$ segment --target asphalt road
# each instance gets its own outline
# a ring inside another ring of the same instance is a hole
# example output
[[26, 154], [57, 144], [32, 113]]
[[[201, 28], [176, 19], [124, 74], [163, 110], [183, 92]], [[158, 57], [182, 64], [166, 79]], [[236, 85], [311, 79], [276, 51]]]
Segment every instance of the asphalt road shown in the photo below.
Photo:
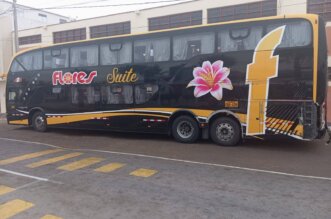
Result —
[[208, 141], [201, 141], [196, 144], [187, 145], [177, 143], [167, 136], [163, 136], [65, 130], [55, 130], [41, 134], [24, 127], [10, 126], [3, 123], [0, 127], [0, 219], [9, 218], [25, 219], [36, 218], [93, 218], [97, 219], [122, 218], [236, 218], [331, 218], [331, 146], [326, 146], [323, 141], [307, 142], [288, 140], [249, 140], [239, 147], [229, 148], [217, 146]]
[[247, 140], [239, 147], [220, 147], [209, 141], [202, 140], [195, 144], [181, 144], [174, 141], [171, 137], [160, 135], [149, 135], [126, 133], [118, 133], [91, 131], [54, 129], [46, 133], [38, 133], [26, 127], [5, 125], [3, 121], [0, 125], [0, 138], [7, 138], [46, 143], [64, 147], [70, 149], [89, 149], [111, 151], [139, 154], [194, 161], [259, 169], [298, 174], [326, 177], [331, 177], [331, 145], [326, 145], [324, 141], [305, 142], [292, 139], [283, 139], [275, 138], [262, 141], [253, 139]]

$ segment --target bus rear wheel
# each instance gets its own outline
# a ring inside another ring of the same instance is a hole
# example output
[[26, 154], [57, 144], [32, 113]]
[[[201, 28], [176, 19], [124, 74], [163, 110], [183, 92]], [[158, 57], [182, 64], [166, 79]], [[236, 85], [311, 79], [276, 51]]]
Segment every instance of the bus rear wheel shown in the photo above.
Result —
[[32, 121], [32, 125], [33, 129], [39, 132], [46, 132], [47, 130], [47, 122], [45, 114], [41, 112], [37, 112], [33, 114]]
[[217, 119], [211, 124], [210, 133], [212, 140], [217, 144], [223, 146], [234, 146], [238, 145], [241, 140], [241, 134], [240, 127], [238, 123], [238, 122], [231, 118], [227, 117], [221, 117]]
[[173, 121], [172, 128], [172, 134], [176, 141], [183, 143], [193, 143], [197, 141], [200, 135], [200, 129], [198, 124], [196, 120], [193, 118], [189, 116], [181, 116], [177, 118]]

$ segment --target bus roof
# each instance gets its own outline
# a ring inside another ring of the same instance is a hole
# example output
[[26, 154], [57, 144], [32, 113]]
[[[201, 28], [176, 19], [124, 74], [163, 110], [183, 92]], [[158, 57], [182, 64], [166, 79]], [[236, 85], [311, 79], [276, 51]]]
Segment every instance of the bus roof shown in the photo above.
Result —
[[221, 25], [232, 24], [243, 23], [255, 21], [271, 20], [280, 19], [285, 18], [283, 19], [292, 18], [302, 18], [307, 19], [311, 21], [315, 20], [319, 18], [319, 16], [315, 14], [293, 14], [289, 15], [284, 15], [272, 16], [255, 18], [236, 20], [223, 22], [219, 22], [210, 24], [205, 24], [186, 27], [173, 28], [169, 29], [160, 30], [144, 32], [142, 33], [128, 34], [112, 36], [102, 37], [98, 38], [81, 40], [62, 43], [46, 45], [42, 46], [37, 46], [17, 52], [13, 57], [13, 59], [19, 55], [36, 50], [45, 48], [49, 48], [56, 47], [64, 45], [71, 45], [79, 43], [99, 41], [101, 40], [112, 39], [127, 37], [134, 36], [138, 36], [147, 35], [155, 33], [164, 33], [176, 31], [181, 30], [187, 30], [199, 28], [204, 27], [209, 27]]

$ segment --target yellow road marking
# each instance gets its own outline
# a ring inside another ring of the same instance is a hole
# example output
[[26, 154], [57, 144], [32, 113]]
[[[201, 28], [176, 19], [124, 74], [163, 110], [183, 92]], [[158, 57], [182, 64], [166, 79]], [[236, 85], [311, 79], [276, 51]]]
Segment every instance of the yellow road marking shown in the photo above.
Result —
[[0, 196], [11, 192], [15, 190], [14, 188], [9, 187], [2, 185], [0, 185]]
[[100, 162], [104, 160], [105, 159], [100, 158], [92, 157], [84, 159], [74, 162], [58, 167], [58, 169], [62, 170], [71, 171], [77, 170], [83, 168]]
[[84, 153], [72, 153], [68, 154], [61, 156], [48, 159], [47, 159], [37, 162], [27, 165], [27, 167], [34, 168], [46, 165], [51, 164], [62, 161], [68, 159], [76, 157], [81, 155]]
[[158, 172], [159, 171], [149, 169], [145, 169], [141, 168], [142, 169], [138, 169], [130, 173], [130, 175], [140, 177], [147, 177], [145, 178], [152, 176]]
[[95, 169], [95, 171], [104, 173], [108, 173], [114, 171], [123, 167], [124, 165], [125, 167], [125, 164], [119, 163], [110, 163], [110, 164], [102, 166], [102, 167]]
[[0, 219], [7, 219], [20, 213], [29, 209], [33, 207], [34, 205], [33, 203], [27, 202], [23, 200], [17, 199], [15, 199], [4, 204], [0, 205]]
[[48, 215], [50, 214], [46, 215], [40, 219], [61, 219], [63, 218], [52, 215]]
[[7, 159], [3, 160], [0, 161], [0, 165], [12, 164], [13, 163], [28, 159], [31, 159], [39, 157], [50, 154], [62, 151], [61, 149], [54, 149], [52, 150], [47, 150], [39, 152], [27, 154], [20, 156]]

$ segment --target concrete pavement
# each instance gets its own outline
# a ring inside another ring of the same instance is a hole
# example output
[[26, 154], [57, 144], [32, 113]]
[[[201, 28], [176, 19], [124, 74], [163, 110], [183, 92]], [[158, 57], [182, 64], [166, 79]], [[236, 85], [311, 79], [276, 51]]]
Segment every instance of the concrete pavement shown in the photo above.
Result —
[[[4, 211], [1, 206], [13, 204], [14, 210], [22, 209], [15, 217], [16, 219], [40, 218], [46, 215], [52, 215], [59, 218], [94, 218], [98, 219], [121, 218], [264, 218], [330, 218], [331, 212], [331, 180], [313, 179], [220, 167], [193, 163], [177, 162], [153, 158], [95, 152], [81, 151], [81, 155], [45, 165], [45, 160], [53, 160], [57, 157], [78, 152], [67, 149], [61, 151], [44, 145], [0, 140], [0, 170], [11, 170], [13, 174], [0, 171], [0, 185], [15, 189], [0, 196], [0, 216]], [[60, 168], [90, 157], [100, 160], [98, 162], [75, 169]], [[95, 171], [110, 163], [120, 163], [124, 165], [120, 168], [106, 173]], [[142, 168], [156, 171], [152, 175], [145, 177], [132, 175], [133, 172]], [[28, 176], [39, 177], [49, 181], [43, 181], [21, 176], [15, 173], [23, 173]], [[12, 203], [16, 200], [22, 201], [27, 209], [20, 208], [19, 203]], [[31, 164], [43, 163], [43, 166], [31, 168]]]

